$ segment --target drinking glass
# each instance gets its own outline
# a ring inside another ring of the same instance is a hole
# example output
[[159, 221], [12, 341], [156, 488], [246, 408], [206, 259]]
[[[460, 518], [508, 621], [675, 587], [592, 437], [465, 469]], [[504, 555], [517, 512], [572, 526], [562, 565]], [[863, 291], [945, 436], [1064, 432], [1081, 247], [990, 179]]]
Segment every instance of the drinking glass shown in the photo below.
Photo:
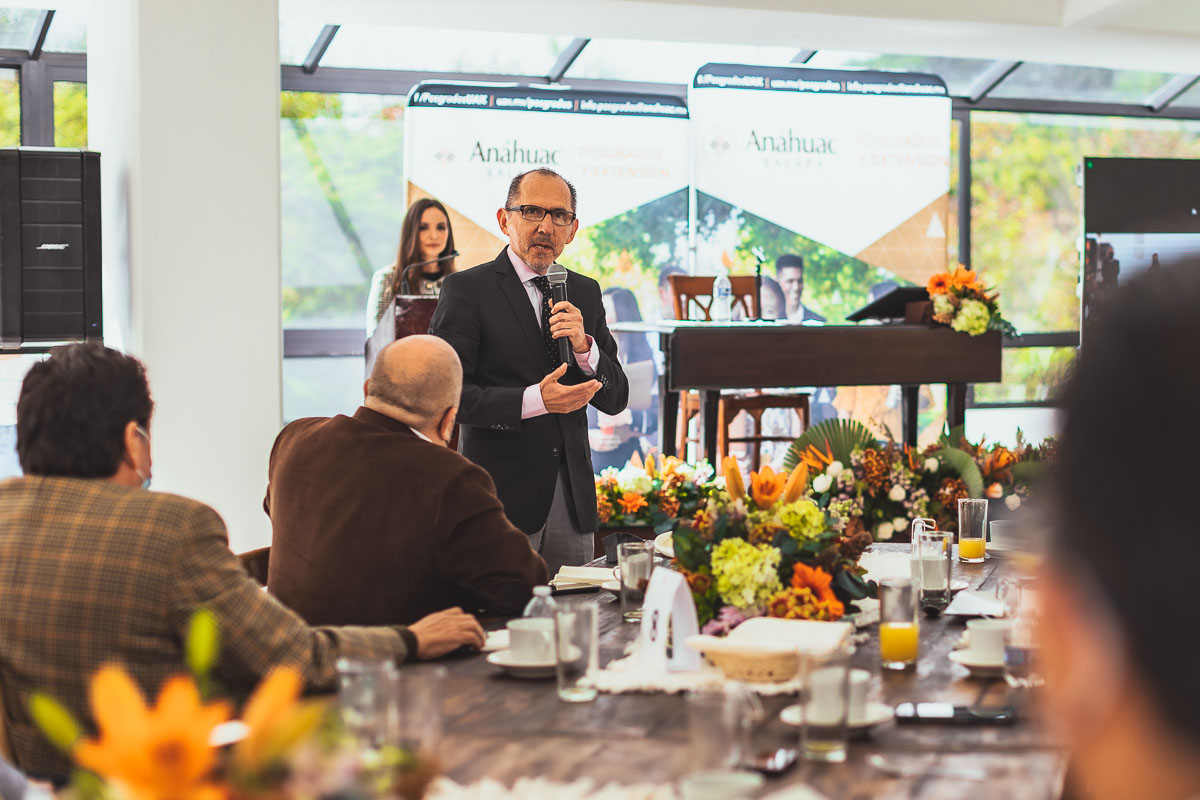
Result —
[[343, 725], [348, 735], [354, 739], [362, 750], [377, 751], [388, 742], [394, 708], [396, 667], [391, 660], [362, 660], [341, 658], [336, 663], [339, 679], [338, 705]]
[[927, 530], [915, 534], [919, 568], [919, 591], [921, 605], [939, 609], [947, 607], [951, 599], [950, 577], [951, 571], [952, 535], [948, 532]]
[[800, 752], [804, 759], [837, 763], [845, 761], [848, 732], [847, 728], [850, 699], [850, 663], [853, 647], [845, 647], [822, 653], [813, 653], [802, 650], [798, 652], [801, 708]]
[[620, 575], [620, 599], [623, 619], [627, 621], [639, 621], [642, 616], [642, 606], [653, 567], [654, 557], [654, 546], [652, 542], [637, 542], [618, 544], [618, 559]]
[[917, 583], [911, 580], [895, 579], [879, 580], [880, 618], [879, 628], [881, 664], [884, 669], [903, 670], [915, 664], [918, 653], [919, 629], [917, 614], [918, 610], [918, 594]]
[[914, 581], [921, 581], [920, 554], [918, 550], [918, 536], [922, 531], [936, 530], [936, 520], [918, 517], [913, 519], [910, 528], [910, 544], [911, 548], [910, 559], [911, 574]]
[[958, 499], [958, 508], [959, 560], [966, 563], [982, 563], [986, 556], [986, 540], [985, 540], [988, 503], [987, 499]]
[[555, 613], [556, 672], [558, 697], [567, 702], [587, 702], [596, 698], [597, 690], [593, 687], [584, 685], [584, 679], [598, 668], [598, 633], [597, 608], [595, 602], [561, 607]]
[[390, 741], [408, 751], [430, 757], [435, 757], [441, 740], [443, 724], [443, 700], [447, 669], [440, 665], [412, 665], [396, 669], [393, 680], [393, 715]]
[[721, 689], [689, 692], [686, 697], [688, 719], [690, 762], [690, 771], [717, 771], [737, 768], [749, 755], [749, 733], [754, 722], [762, 719], [763, 709], [757, 696], [740, 683], [730, 682]]

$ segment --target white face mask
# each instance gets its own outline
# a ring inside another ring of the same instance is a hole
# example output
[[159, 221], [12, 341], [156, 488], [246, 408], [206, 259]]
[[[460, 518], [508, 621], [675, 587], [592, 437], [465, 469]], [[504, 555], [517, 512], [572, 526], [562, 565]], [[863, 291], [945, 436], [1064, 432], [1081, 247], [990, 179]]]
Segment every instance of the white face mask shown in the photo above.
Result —
[[[145, 475], [134, 466], [134, 471], [142, 481], [141, 488], [148, 490], [151, 484], [151, 478], [149, 475]], [[150, 441], [148, 432], [140, 426], [136, 426], [137, 431], [146, 441], [148, 446]]]

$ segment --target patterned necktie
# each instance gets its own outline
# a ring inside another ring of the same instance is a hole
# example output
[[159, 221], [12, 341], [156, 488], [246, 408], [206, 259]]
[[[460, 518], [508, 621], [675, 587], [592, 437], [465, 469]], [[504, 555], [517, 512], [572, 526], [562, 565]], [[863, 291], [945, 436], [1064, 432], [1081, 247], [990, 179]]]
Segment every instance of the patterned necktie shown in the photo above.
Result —
[[548, 356], [552, 365], [556, 368], [560, 363], [557, 341], [551, 336], [550, 323], [552, 300], [552, 294], [549, 279], [543, 275], [537, 275], [531, 281], [540, 292], [542, 297], [541, 308], [542, 332]]

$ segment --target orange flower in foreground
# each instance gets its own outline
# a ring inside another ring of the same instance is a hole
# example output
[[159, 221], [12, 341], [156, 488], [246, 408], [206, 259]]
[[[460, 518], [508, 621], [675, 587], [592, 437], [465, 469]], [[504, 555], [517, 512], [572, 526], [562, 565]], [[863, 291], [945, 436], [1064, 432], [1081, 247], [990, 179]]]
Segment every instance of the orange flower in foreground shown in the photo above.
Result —
[[208, 742], [213, 728], [230, 718], [231, 709], [225, 701], [204, 705], [194, 682], [190, 677], [179, 676], [169, 679], [162, 687], [155, 707], [148, 708], [138, 687], [122, 668], [110, 665], [101, 669], [91, 680], [90, 699], [93, 713], [100, 735], [98, 740], [83, 740], [75, 748], [73, 755], [78, 764], [110, 780], [131, 800], [221, 800], [226, 796], [223, 789], [207, 780], [216, 762], [217, 752]]
[[734, 501], [745, 496], [745, 486], [735, 456], [726, 456], [722, 461], [722, 473], [725, 479], [727, 493]]
[[957, 288], [961, 288], [972, 289], [977, 288], [976, 280], [977, 276], [976, 272], [959, 265], [950, 276], [953, 285]]
[[626, 492], [617, 500], [625, 514], [632, 514], [648, 505], [644, 496], [635, 492]]
[[809, 471], [808, 466], [804, 463], [799, 463], [791, 474], [786, 483], [783, 496], [783, 502], [786, 504], [794, 502], [802, 496], [807, 488], [809, 480]]
[[815, 595], [819, 601], [830, 604], [832, 612], [838, 617], [842, 616], [844, 609], [843, 605], [837, 598], [831, 587], [833, 576], [818, 567], [810, 567], [805, 564], [798, 562], [794, 565], [793, 572], [792, 589], [809, 588]]
[[771, 508], [780, 498], [783, 494], [788, 477], [786, 473], [775, 473], [770, 465], [765, 465], [760, 471], [751, 473], [751, 495], [758, 508], [764, 510]]
[[927, 290], [930, 295], [941, 294], [948, 292], [951, 285], [951, 276], [947, 273], [939, 273], [930, 277], [927, 283]]
[[259, 685], [245, 706], [242, 719], [248, 730], [246, 737], [234, 747], [234, 761], [241, 770], [261, 771], [280, 759], [292, 747], [315, 730], [327, 712], [326, 702], [322, 700], [298, 701], [303, 685], [302, 674], [294, 668], [283, 666], [274, 668]]

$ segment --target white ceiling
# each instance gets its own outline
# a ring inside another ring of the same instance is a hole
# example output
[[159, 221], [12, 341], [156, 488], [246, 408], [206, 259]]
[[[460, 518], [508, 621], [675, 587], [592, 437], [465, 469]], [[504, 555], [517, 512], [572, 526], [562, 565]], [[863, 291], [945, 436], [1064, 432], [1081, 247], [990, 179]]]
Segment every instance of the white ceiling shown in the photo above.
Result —
[[448, 0], [417, 2], [386, 0], [279, 0], [281, 20], [293, 22], [388, 25], [572, 35], [590, 38], [615, 38], [767, 45], [972, 58], [992, 58], [1182, 73], [1200, 72], [1200, 0], [505, 0]]

